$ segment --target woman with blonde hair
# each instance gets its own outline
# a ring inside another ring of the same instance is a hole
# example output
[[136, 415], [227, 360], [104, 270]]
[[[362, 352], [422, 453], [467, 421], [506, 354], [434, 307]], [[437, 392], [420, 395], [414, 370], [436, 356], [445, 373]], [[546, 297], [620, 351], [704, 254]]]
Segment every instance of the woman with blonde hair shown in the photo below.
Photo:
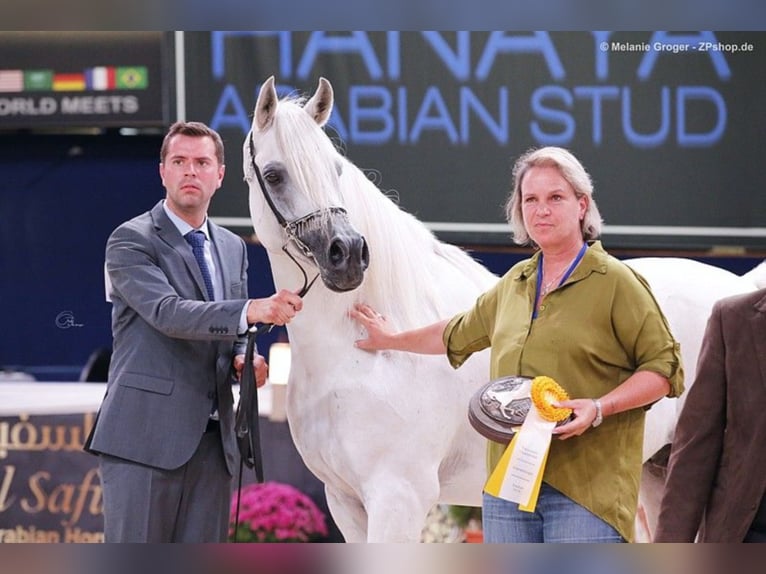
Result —
[[[483, 493], [483, 525], [485, 542], [632, 542], [642, 461], [645, 408], [665, 396], [677, 396], [683, 391], [683, 374], [679, 347], [645, 280], [602, 248], [600, 237], [602, 220], [593, 197], [592, 179], [576, 157], [563, 148], [545, 147], [522, 154], [513, 167], [513, 188], [505, 208], [515, 243], [535, 247], [535, 254], [513, 266], [491, 289], [480, 296], [473, 307], [453, 317], [424, 327], [397, 333], [390, 332], [384, 318], [366, 304], [359, 304], [351, 315], [367, 329], [368, 337], [356, 342], [358, 348], [373, 351], [387, 349], [430, 354], [444, 354], [456, 369], [474, 353], [490, 347], [490, 380], [510, 375], [549, 376], [561, 384], [572, 398], [556, 406], [572, 409], [572, 420], [555, 428], [551, 446], [535, 511], [522, 511], [516, 503]], [[488, 441], [488, 472], [493, 470], [507, 445]]]

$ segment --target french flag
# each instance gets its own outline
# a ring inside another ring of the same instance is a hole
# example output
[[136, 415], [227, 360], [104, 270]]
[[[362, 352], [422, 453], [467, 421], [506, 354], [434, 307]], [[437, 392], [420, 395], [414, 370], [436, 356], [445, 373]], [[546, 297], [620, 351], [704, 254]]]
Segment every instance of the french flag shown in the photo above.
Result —
[[102, 67], [104, 66], [85, 69], [86, 85], [89, 90], [110, 90], [115, 89], [116, 85], [116, 67]]

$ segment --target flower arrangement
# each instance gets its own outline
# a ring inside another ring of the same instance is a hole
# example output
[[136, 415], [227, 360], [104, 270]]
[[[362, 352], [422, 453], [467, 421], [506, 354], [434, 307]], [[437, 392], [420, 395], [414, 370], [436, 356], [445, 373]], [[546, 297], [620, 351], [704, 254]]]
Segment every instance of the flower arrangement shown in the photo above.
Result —
[[275, 482], [266, 482], [261, 484], [253, 484], [243, 487], [240, 491], [239, 526], [235, 525], [237, 509], [237, 493], [232, 497], [230, 512], [229, 540], [240, 542], [311, 542], [327, 536], [328, 532], [325, 516], [309, 497], [291, 485]]

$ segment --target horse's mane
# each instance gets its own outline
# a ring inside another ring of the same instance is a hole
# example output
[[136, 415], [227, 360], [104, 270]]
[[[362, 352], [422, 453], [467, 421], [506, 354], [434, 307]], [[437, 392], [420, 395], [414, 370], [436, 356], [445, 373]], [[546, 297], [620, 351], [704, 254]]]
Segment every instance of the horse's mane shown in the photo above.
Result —
[[440, 242], [426, 226], [412, 215], [404, 211], [379, 189], [358, 166], [346, 159], [341, 180], [343, 197], [352, 220], [366, 238], [370, 247], [372, 261], [359, 295], [387, 316], [398, 318], [400, 328], [411, 328], [445, 318], [450, 314], [467, 307], [466, 301], [458, 302], [450, 295], [461, 289], [472, 293], [469, 303], [497, 279], [459, 247]]

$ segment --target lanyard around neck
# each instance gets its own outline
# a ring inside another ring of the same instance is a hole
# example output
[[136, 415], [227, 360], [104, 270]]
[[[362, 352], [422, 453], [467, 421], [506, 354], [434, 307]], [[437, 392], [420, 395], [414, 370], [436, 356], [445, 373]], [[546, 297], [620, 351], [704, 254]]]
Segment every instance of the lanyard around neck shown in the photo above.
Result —
[[[539, 303], [542, 285], [543, 265], [543, 254], [541, 253], [538, 263], [536, 289], [535, 300], [533, 310], [532, 319], [536, 319], [537, 317]], [[582, 247], [560, 280], [556, 288], [560, 287], [566, 281], [583, 257], [587, 248], [587, 243], [583, 243]]]

